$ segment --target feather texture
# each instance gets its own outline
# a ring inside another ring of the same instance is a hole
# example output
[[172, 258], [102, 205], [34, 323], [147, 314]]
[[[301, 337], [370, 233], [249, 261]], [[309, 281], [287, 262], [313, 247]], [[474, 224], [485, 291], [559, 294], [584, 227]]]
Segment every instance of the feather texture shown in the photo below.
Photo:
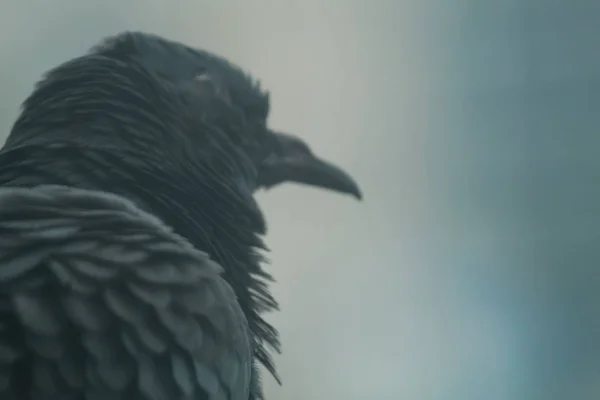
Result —
[[[222, 268], [204, 253], [195, 249], [188, 241], [175, 234], [156, 218], [142, 211], [123, 198], [98, 192], [50, 185], [27, 189], [0, 189], [0, 236], [12, 239], [0, 244], [0, 301], [3, 318], [17, 320], [19, 324], [0, 331], [0, 395], [3, 399], [24, 398], [23, 390], [30, 390], [34, 399], [110, 399], [248, 399], [252, 361], [252, 346], [246, 320], [232, 289], [222, 277]], [[20, 362], [28, 362], [33, 372], [26, 383], [16, 373]]]

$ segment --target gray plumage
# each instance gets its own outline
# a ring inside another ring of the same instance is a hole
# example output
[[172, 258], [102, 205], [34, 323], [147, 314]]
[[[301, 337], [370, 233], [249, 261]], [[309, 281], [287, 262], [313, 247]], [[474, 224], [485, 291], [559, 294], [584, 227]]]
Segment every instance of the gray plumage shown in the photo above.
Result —
[[[0, 244], [0, 292], [19, 322], [21, 335], [11, 331], [17, 327], [4, 326], [2, 347], [8, 352], [0, 357], [3, 373], [2, 398], [23, 398], [44, 399], [67, 398], [80, 391], [89, 399], [125, 399], [129, 397], [153, 399], [182, 398], [247, 398], [250, 384], [251, 348], [246, 321], [231, 288], [221, 277], [221, 267], [159, 221], [123, 198], [99, 192], [42, 184], [32, 189], [0, 190], [0, 235], [7, 239]], [[24, 388], [16, 363], [25, 358], [31, 373]], [[14, 392], [26, 390], [31, 394]]]
[[242, 400], [263, 398], [257, 362], [277, 376], [268, 349], [280, 350], [276, 331], [261, 315], [278, 307], [266, 287], [271, 278], [261, 267], [265, 221], [252, 195], [257, 189], [292, 180], [362, 197], [356, 183], [342, 170], [316, 157], [300, 139], [268, 129], [269, 98], [252, 78], [222, 58], [150, 34], [125, 33], [107, 39], [86, 54], [49, 71], [26, 101], [0, 156], [0, 395], [4, 399], [229, 399]]

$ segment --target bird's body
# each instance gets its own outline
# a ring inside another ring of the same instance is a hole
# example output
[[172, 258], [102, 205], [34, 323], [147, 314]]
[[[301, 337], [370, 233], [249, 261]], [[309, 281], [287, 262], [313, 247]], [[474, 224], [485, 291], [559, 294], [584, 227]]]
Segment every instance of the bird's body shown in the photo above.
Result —
[[[262, 399], [258, 370], [259, 362], [276, 374], [268, 350], [280, 348], [276, 331], [261, 315], [278, 307], [268, 290], [269, 275], [261, 268], [265, 220], [253, 196], [255, 189], [292, 179], [310, 184], [310, 179], [275, 177], [273, 170], [290, 151], [279, 143], [288, 139], [267, 129], [268, 98], [249, 77], [221, 58], [147, 34], [125, 33], [103, 42], [87, 55], [65, 63], [49, 73], [27, 100], [0, 156], [0, 395], [5, 399], [237, 399]], [[321, 160], [316, 168], [306, 160], [316, 158], [309, 154], [298, 164], [314, 175], [317, 167], [332, 173], [314, 184], [358, 194], [350, 179]]]

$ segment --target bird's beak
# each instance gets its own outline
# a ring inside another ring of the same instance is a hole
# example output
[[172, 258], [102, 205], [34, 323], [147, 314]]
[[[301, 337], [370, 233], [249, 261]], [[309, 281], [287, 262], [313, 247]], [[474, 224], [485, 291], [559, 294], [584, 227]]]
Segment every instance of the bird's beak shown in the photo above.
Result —
[[362, 200], [362, 193], [356, 181], [346, 172], [339, 167], [316, 156], [312, 153], [306, 144], [299, 139], [289, 135], [277, 133], [276, 137], [278, 144], [277, 149], [263, 164], [259, 172], [259, 184], [267, 188], [285, 182], [294, 182], [318, 187], [351, 195], [359, 200]]

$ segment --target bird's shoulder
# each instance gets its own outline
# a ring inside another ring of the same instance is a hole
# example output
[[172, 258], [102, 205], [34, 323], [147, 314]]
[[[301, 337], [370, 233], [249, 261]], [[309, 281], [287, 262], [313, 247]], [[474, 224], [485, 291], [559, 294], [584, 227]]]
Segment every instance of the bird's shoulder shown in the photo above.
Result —
[[[49, 185], [30, 188], [0, 188], [0, 316], [5, 323], [0, 325], [0, 371], [14, 371], [0, 374], [0, 393], [6, 398], [19, 391], [28, 390], [33, 397], [43, 398], [61, 395], [101, 399], [133, 397], [144, 399], [247, 399], [250, 382], [251, 348], [247, 323], [232, 289], [221, 276], [221, 268], [206, 254], [197, 250], [154, 217], [146, 213], [124, 198], [99, 192]], [[26, 380], [28, 389], [20, 386]]]

